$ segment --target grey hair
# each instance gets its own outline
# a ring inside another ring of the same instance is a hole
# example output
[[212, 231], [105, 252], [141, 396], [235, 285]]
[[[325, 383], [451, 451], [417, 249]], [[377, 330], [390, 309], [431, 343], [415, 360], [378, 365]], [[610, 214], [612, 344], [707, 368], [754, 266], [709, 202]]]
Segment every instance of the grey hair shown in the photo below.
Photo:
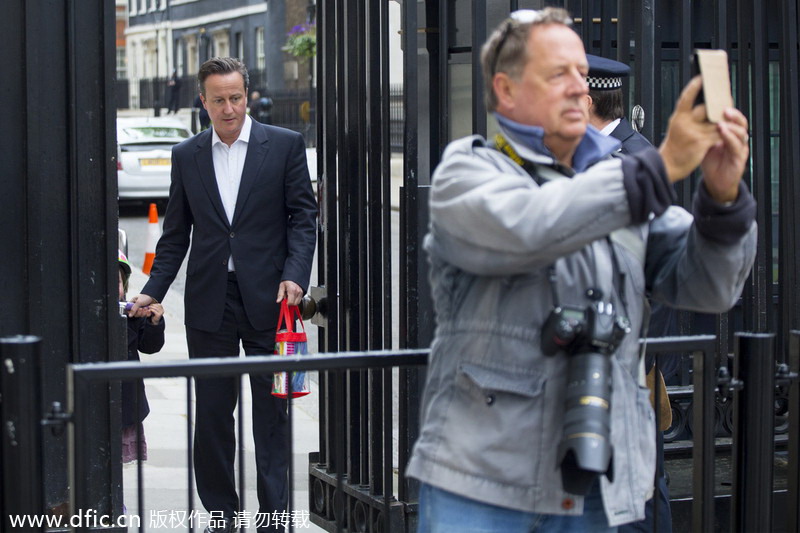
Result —
[[572, 21], [567, 10], [560, 8], [548, 7], [532, 13], [533, 20], [521, 22], [512, 14], [497, 27], [483, 46], [481, 52], [481, 64], [484, 82], [484, 96], [487, 110], [494, 111], [498, 103], [493, 86], [494, 75], [498, 72], [504, 72], [517, 81], [520, 77], [527, 61], [527, 42], [531, 29], [539, 25], [556, 24], [571, 25]]

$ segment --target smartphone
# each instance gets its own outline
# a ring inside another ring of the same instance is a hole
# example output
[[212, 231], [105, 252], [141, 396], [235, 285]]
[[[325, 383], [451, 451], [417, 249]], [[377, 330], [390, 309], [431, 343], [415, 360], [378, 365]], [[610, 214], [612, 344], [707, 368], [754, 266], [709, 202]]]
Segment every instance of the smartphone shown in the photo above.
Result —
[[692, 58], [692, 67], [693, 75], [701, 74], [702, 81], [702, 88], [694, 105], [705, 103], [707, 119], [715, 123], [722, 120], [724, 109], [733, 106], [727, 54], [725, 50], [695, 49]]

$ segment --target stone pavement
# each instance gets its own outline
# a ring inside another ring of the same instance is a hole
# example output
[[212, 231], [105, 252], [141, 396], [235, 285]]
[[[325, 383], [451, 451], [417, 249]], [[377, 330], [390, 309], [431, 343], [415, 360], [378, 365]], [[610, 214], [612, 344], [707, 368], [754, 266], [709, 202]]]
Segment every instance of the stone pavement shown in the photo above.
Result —
[[[128, 514], [138, 516], [146, 531], [189, 531], [188, 459], [187, 414], [187, 380], [180, 378], [147, 379], [144, 384], [151, 411], [143, 423], [148, 449], [148, 460], [143, 463], [143, 506], [141, 511], [137, 503], [137, 467], [135, 463], [123, 466], [124, 500]], [[287, 518], [295, 520], [295, 532], [319, 532], [324, 530], [310, 523], [308, 489], [308, 453], [319, 450], [318, 421], [316, 416], [318, 397], [315, 380], [312, 380], [312, 394], [293, 401], [293, 512]], [[166, 327], [165, 344], [161, 352], [153, 355], [141, 354], [143, 363], [188, 359], [183, 322], [183, 303], [181, 294], [171, 290], [164, 299]], [[241, 516], [246, 523], [248, 516], [251, 521], [246, 531], [255, 531], [255, 515], [258, 510], [256, 491], [254, 449], [250, 424], [250, 400], [249, 380], [244, 379], [245, 486], [244, 511]], [[203, 531], [209, 518], [192, 486], [194, 494], [194, 517], [191, 523], [195, 531]], [[130, 280], [129, 295], [137, 294], [148, 278], [135, 266]], [[238, 487], [238, 461], [235, 467]]]

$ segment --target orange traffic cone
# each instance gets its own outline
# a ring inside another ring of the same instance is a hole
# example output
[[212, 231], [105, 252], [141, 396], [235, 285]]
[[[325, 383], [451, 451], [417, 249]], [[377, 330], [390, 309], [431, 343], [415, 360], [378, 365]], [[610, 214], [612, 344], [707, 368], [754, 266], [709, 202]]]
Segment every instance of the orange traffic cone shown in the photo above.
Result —
[[156, 245], [160, 237], [160, 231], [158, 221], [158, 213], [156, 203], [151, 203], [149, 207], [149, 220], [145, 252], [145, 257], [142, 269], [143, 273], [149, 275], [155, 257]]

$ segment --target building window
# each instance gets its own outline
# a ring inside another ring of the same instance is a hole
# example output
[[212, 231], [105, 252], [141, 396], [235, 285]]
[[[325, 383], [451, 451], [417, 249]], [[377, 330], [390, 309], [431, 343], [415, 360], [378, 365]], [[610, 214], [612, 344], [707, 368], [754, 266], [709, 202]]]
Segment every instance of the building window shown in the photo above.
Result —
[[185, 63], [185, 55], [184, 44], [181, 39], [176, 39], [174, 43], [175, 57], [175, 68], [177, 71], [179, 76], [183, 76], [186, 74]]
[[198, 63], [199, 61], [196, 36], [186, 36], [186, 48], [187, 70], [187, 74], [195, 74], [199, 69]]
[[265, 55], [264, 32], [264, 27], [259, 27], [255, 29], [256, 63], [256, 68], [263, 71], [265, 68]]
[[230, 57], [230, 39], [229, 35], [227, 31], [218, 31], [213, 34], [214, 55], [218, 57]]
[[116, 76], [118, 80], [127, 78], [127, 64], [126, 51], [125, 46], [116, 46]]
[[244, 47], [243, 40], [241, 32], [235, 32], [235, 38], [236, 56], [240, 61], [244, 61]]
[[131, 54], [126, 55], [131, 58], [132, 58], [130, 63], [129, 68], [127, 73], [130, 79], [136, 79], [138, 76], [138, 72], [136, 68], [136, 59], [138, 58], [136, 44], [135, 42], [128, 42], [127, 45], [131, 52]]

